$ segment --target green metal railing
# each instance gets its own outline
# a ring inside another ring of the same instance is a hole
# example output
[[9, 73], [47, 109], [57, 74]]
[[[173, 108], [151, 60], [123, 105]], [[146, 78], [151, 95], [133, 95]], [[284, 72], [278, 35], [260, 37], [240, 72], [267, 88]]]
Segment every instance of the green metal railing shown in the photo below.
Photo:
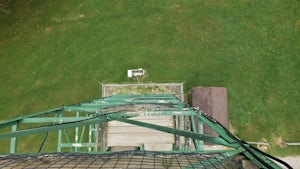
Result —
[[[24, 136], [52, 132], [57, 132], [58, 136], [58, 140], [57, 152], [61, 152], [63, 148], [70, 148], [69, 152], [83, 152], [83, 146], [88, 152], [101, 153], [107, 153], [100, 143], [103, 138], [99, 137], [98, 125], [106, 123], [110, 121], [118, 121], [167, 133], [174, 134], [174, 135], [192, 139], [194, 146], [189, 145], [181, 147], [177, 145], [181, 149], [174, 149], [170, 152], [194, 152], [203, 153], [212, 152], [204, 149], [204, 142], [227, 147], [227, 150], [215, 150], [215, 152], [222, 153], [222, 158], [213, 158], [220, 161], [224, 156], [229, 157], [238, 154], [242, 154], [249, 159], [260, 168], [282, 168], [268, 158], [270, 157], [237, 138], [230, 133], [221, 125], [216, 121], [195, 110], [191, 107], [172, 95], [162, 94], [164, 95], [115, 95], [99, 99], [95, 99], [88, 102], [80, 103], [50, 110], [32, 115], [21, 117], [13, 120], [5, 121], [0, 123], [0, 129], [11, 128], [11, 132], [0, 132], [0, 139], [5, 139], [10, 141], [10, 154], [17, 153], [18, 142], [18, 138]], [[180, 119], [178, 127], [173, 128], [134, 120], [131, 118], [140, 116], [171, 116]], [[219, 136], [211, 136], [203, 134], [203, 124], [207, 125], [216, 132]], [[186, 132], [181, 126], [185, 123], [182, 119], [189, 119], [191, 126], [191, 130]], [[19, 127], [25, 124], [35, 124], [39, 126], [29, 128]], [[68, 132], [70, 129], [75, 130], [72, 138]], [[85, 138], [87, 136], [87, 142], [84, 142]]]

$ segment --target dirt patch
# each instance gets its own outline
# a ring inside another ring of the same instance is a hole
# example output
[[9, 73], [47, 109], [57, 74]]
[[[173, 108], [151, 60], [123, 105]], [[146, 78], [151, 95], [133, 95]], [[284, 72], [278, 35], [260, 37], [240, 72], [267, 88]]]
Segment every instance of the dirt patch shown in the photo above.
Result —
[[237, 133], [237, 131], [233, 126], [231, 122], [229, 122], [229, 131], [234, 135], [238, 134]]
[[286, 145], [284, 141], [283, 142], [282, 137], [278, 137], [274, 138], [274, 140], [277, 146], [280, 146], [278, 147], [282, 148], [286, 147]]
[[51, 27], [46, 27], [45, 30], [45, 32], [50, 33], [48, 32], [52, 32], [53, 28]]
[[296, 26], [299, 27], [300, 25], [300, 20], [299, 18], [296, 22]]
[[258, 131], [258, 130], [256, 126], [252, 125], [248, 122], [247, 121], [246, 128], [246, 132], [249, 133], [257, 133]]
[[295, 23], [295, 31], [297, 32], [300, 26], [300, 19], [298, 19]]

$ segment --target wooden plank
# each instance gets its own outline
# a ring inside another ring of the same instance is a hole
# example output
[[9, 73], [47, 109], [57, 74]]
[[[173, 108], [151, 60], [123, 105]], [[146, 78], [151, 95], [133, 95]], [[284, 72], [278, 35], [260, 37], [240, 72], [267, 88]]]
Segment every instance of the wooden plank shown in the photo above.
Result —
[[173, 144], [144, 144], [144, 149], [146, 150], [157, 151], [172, 150], [173, 148]]
[[174, 117], [172, 116], [136, 116], [138, 117], [133, 117], [129, 119], [136, 120], [168, 120], [173, 121], [174, 119]]
[[[151, 146], [157, 150], [172, 150], [172, 147], [175, 142], [175, 137], [174, 135], [143, 127], [136, 126], [131, 124], [116, 121], [112, 121], [107, 124], [107, 146], [140, 146], [144, 144], [152, 145], [146, 150], [151, 150]], [[138, 116], [140, 117], [130, 118], [135, 120], [158, 125], [165, 126], [173, 128], [174, 126], [174, 121], [173, 117], [162, 118], [160, 117], [154, 117]], [[153, 146], [157, 144], [156, 148]]]
[[137, 148], [141, 146], [111, 146], [111, 151], [133, 151], [137, 149]]
[[[147, 133], [152, 134], [162, 134], [166, 132], [163, 132], [156, 130], [151, 129], [143, 127], [129, 126], [123, 127], [125, 126], [113, 126], [115, 127], [111, 127], [107, 128], [107, 133], [110, 134], [123, 134], [138, 133], [143, 134]], [[171, 125], [170, 127], [172, 127]]]
[[[174, 126], [174, 122], [173, 121], [161, 120], [154, 120], [150, 119], [152, 120], [137, 120], [139, 121], [147, 123], [155, 124], [163, 126]], [[135, 125], [126, 123], [117, 121], [111, 121], [107, 123], [107, 127], [113, 127], [118, 126], [116, 127], [125, 126], [137, 126]]]
[[110, 146], [134, 146], [144, 144], [173, 144], [175, 140], [173, 135], [169, 134], [157, 134], [153, 135], [145, 134], [129, 134], [125, 135], [113, 134], [109, 134], [107, 140], [107, 145]]

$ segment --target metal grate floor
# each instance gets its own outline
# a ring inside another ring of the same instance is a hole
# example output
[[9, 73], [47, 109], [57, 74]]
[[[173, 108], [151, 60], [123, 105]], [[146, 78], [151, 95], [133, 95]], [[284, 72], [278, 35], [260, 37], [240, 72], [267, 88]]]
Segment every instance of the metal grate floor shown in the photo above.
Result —
[[155, 168], [162, 169], [170, 169], [193, 168], [199, 168], [238, 169], [242, 169], [242, 167], [234, 157], [227, 157], [221, 154], [217, 154], [181, 153], [168, 153], [144, 151], [124, 151], [122, 152], [116, 152], [104, 154], [71, 153], [61, 153], [39, 154], [8, 155], [4, 156], [0, 156], [0, 168], [5, 169], [16, 168], [20, 169], [27, 168], [57, 168], [61, 169], [82, 168], [96, 168], [123, 169], [127, 168], [134, 169], [151, 169]]

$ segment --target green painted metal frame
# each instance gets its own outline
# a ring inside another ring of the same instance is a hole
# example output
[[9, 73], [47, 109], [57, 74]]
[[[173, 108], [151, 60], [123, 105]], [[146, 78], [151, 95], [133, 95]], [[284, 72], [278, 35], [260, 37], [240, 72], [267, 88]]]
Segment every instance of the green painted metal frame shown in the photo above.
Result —
[[[16, 153], [17, 142], [17, 138], [15, 137], [11, 137], [10, 146], [10, 153]], [[13, 123], [11, 132], [16, 132], [18, 128], [18, 124], [14, 124]]]
[[230, 147], [237, 148], [238, 145], [232, 144], [227, 144], [229, 143], [225, 140], [219, 137], [208, 136], [203, 134], [196, 133], [188, 131], [180, 130], [174, 128], [166, 127], [158, 125], [142, 122], [134, 120], [131, 120], [123, 117], [121, 118], [114, 115], [108, 115], [108, 117], [107, 118], [112, 121], [114, 120], [131, 124], [135, 125], [152, 129], [169, 133], [186, 137], [198, 140], [202, 140], [208, 142], [220, 145], [222, 145]]
[[[261, 152], [235, 137], [216, 121], [195, 110], [174, 96], [165, 94], [163, 95], [116, 95], [99, 99], [95, 99], [88, 102], [65, 106], [36, 114], [22, 117], [12, 120], [0, 123], [0, 129], [11, 127], [11, 132], [0, 132], [0, 139], [10, 139], [10, 153], [17, 153], [17, 138], [23, 136], [48, 132], [58, 131], [58, 146], [57, 151], [61, 151], [63, 147], [70, 147], [71, 152], [73, 146], [75, 151], [80, 151], [79, 147], [87, 147], [90, 152], [93, 145], [96, 153], [97, 151], [97, 130], [95, 126], [99, 124], [111, 121], [119, 121], [164, 132], [192, 139], [195, 145], [195, 151], [203, 153], [208, 152], [203, 149], [204, 145], [203, 142], [207, 142], [228, 147], [233, 150], [219, 150], [220, 154], [226, 152], [228, 156], [233, 156], [237, 153], [242, 153], [255, 163], [259, 168], [281, 168], [268, 158]], [[180, 118], [190, 117], [192, 130], [187, 131], [176, 128], [172, 128], [133, 120], [130, 118], [143, 115], [152, 116], [176, 116]], [[204, 135], [202, 127], [204, 123], [220, 135], [218, 137]], [[41, 126], [32, 128], [22, 129], [18, 129], [19, 126], [26, 123], [34, 124], [41, 124]], [[75, 142], [72, 143], [67, 133], [66, 129], [75, 129]], [[88, 143], [82, 143], [85, 129], [85, 126], [89, 126], [89, 138]], [[135, 110], [131, 107], [134, 105], [146, 105], [154, 105], [154, 107]], [[62, 142], [63, 132], [64, 131], [66, 137], [67, 143]], [[79, 139], [79, 127], [82, 127], [82, 132]], [[75, 113], [76, 115], [71, 116], [67, 113]], [[46, 123], [52, 123], [49, 125], [43, 125]], [[93, 136], [94, 142], [91, 141]], [[80, 116], [81, 113], [85, 116]], [[197, 118], [198, 123], [195, 122]], [[183, 149], [180, 151], [187, 151]]]

